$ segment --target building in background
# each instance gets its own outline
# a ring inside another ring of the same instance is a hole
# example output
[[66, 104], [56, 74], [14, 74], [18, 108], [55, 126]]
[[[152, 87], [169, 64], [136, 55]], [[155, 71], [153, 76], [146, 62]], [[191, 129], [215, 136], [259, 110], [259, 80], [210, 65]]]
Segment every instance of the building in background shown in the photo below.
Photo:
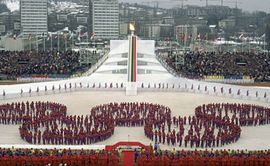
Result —
[[124, 36], [124, 37], [128, 35], [128, 25], [130, 25], [126, 22], [120, 22], [119, 27], [119, 34], [120, 36]]
[[235, 27], [236, 23], [235, 19], [233, 18], [227, 18], [229, 19], [224, 19], [218, 22], [219, 27], [222, 28], [226, 28], [224, 29], [228, 28], [232, 28]]
[[89, 13], [90, 17], [89, 22], [89, 30], [91, 33], [95, 33], [95, 38], [100, 39], [117, 39], [119, 36], [119, 5], [118, 0], [90, 0], [89, 5]]
[[48, 29], [48, 0], [20, 0], [20, 4], [21, 22], [21, 27], [22, 37], [24, 38], [28, 38], [29, 35], [36, 35], [38, 36], [47, 35]]
[[194, 25], [179, 25], [175, 26], [175, 34], [176, 40], [181, 42], [184, 43], [190, 42], [194, 40], [197, 36], [198, 31], [198, 27]]

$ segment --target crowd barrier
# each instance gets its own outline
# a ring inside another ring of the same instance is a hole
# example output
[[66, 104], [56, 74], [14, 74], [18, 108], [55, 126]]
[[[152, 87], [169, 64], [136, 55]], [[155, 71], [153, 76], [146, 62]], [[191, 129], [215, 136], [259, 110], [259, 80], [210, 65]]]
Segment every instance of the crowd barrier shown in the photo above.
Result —
[[16, 78], [18, 79], [16, 79], [18, 83], [36, 82], [41, 82], [54, 81], [65, 80], [69, 78], [69, 76], [68, 75], [52, 74], [46, 75], [48, 74], [34, 74], [32, 75], [23, 75], [19, 77]]
[[[184, 92], [204, 94], [225, 97], [252, 100], [267, 102], [270, 101], [269, 90], [265, 89], [259, 89], [259, 88], [255, 90], [251, 88], [251, 90], [245, 87], [241, 87], [237, 88], [228, 86], [209, 86], [205, 84], [199, 85], [184, 83], [137, 83], [138, 91], [139, 92], [149, 91], [153, 92], [158, 91], [163, 92]], [[44, 85], [36, 87], [32, 87], [29, 84], [28, 88], [22, 88], [14, 93], [9, 93], [7, 87], [3, 86], [0, 90], [0, 99], [8, 99], [21, 97], [32, 96], [46, 95], [58, 93], [65, 93], [73, 91], [87, 91], [85, 90], [94, 91], [121, 91], [125, 90], [125, 83], [86, 83], [76, 82], [78, 83], [70, 82], [63, 83], [54, 85], [47, 85], [49, 86]]]
[[203, 79], [204, 81], [208, 82], [225, 83], [234, 83], [239, 84], [250, 83], [254, 83], [254, 79], [249, 76], [220, 76], [216, 75], [218, 76], [204, 76]]

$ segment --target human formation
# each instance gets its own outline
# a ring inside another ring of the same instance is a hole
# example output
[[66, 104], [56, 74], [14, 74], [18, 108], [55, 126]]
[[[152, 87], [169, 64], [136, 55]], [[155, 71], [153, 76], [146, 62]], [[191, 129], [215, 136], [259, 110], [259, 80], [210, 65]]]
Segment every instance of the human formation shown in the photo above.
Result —
[[202, 105], [195, 108], [195, 114], [192, 116], [173, 116], [169, 107], [157, 104], [140, 102], [128, 103], [112, 103], [100, 105], [92, 108], [88, 115], [68, 115], [66, 106], [58, 103], [50, 102], [25, 102], [17, 102], [0, 105], [0, 124], [19, 124], [19, 132], [22, 139], [32, 144], [53, 144], [58, 145], [62, 144], [73, 145], [79, 145], [90, 144], [106, 140], [113, 135], [116, 126], [124, 126], [128, 127], [139, 126], [143, 126], [145, 135], [154, 142], [164, 144], [181, 147], [201, 148], [214, 147], [219, 147], [236, 142], [241, 137], [241, 126], [251, 126], [264, 125], [270, 123], [270, 109], [265, 107], [247, 104], [236, 104], [223, 103]]

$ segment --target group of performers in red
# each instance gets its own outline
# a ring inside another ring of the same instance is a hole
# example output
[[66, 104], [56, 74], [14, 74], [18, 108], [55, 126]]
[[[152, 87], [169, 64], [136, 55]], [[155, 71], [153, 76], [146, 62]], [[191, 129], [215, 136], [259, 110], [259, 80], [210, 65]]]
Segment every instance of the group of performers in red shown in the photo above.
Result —
[[220, 104], [211, 104], [199, 106], [195, 109], [195, 116], [184, 116], [172, 117], [169, 108], [159, 110], [158, 108], [155, 108], [154, 111], [150, 111], [148, 118], [144, 126], [146, 136], [152, 140], [152, 141], [170, 145], [178, 146], [203, 148], [208, 147], [218, 147], [235, 142], [240, 138], [241, 130], [240, 126], [251, 126], [268, 124], [270, 121], [270, 109], [264, 107], [246, 104], [233, 104], [224, 103]]
[[162, 105], [149, 103], [111, 103], [97, 106], [92, 108], [89, 114], [85, 116], [71, 115], [67, 115], [67, 107], [61, 104], [50, 102], [18, 102], [15, 103], [0, 105], [0, 123], [5, 124], [20, 124], [19, 130], [21, 138], [32, 144], [58, 144], [77, 145], [90, 144], [108, 139], [114, 132], [115, 126], [125, 126], [129, 127], [136, 126], [144, 126], [145, 135], [154, 142], [159, 143], [182, 147], [200, 148], [213, 147], [218, 147], [235, 142], [240, 138], [241, 130], [241, 126], [251, 126], [262, 125], [270, 123], [270, 109], [260, 106], [245, 104], [230, 104], [226, 103], [202, 105], [195, 108], [195, 116], [172, 116], [170, 108]]

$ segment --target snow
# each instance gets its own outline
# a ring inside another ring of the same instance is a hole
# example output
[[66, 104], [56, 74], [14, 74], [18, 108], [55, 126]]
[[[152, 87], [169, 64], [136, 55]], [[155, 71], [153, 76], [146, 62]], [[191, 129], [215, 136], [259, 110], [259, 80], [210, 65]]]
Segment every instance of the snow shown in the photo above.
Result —
[[[124, 91], [110, 91], [106, 90], [100, 91], [85, 90], [79, 91], [58, 93], [39, 96], [26, 97], [4, 100], [0, 100], [0, 104], [21, 101], [51, 101], [64, 104], [68, 107], [68, 114], [75, 115], [88, 115], [91, 108], [97, 105], [112, 102], [144, 102], [157, 103], [168, 106], [171, 108], [173, 115], [179, 115], [183, 116], [194, 115], [194, 108], [199, 105], [210, 103], [220, 103], [224, 102], [233, 103], [246, 103], [259, 105], [267, 107], [270, 107], [270, 104], [263, 101], [262, 100], [252, 101], [244, 99], [223, 97], [214, 95], [201, 94], [197, 94], [185, 92], [139, 92], [137, 96], [126, 96]], [[264, 126], [250, 127], [242, 127], [242, 131], [241, 138], [235, 143], [217, 149], [247, 149], [251, 150], [260, 149], [270, 149], [270, 139], [269, 125]], [[144, 134], [143, 127], [116, 127], [114, 135], [105, 141], [93, 144], [102, 147], [101, 145], [109, 145], [121, 141], [138, 141], [147, 145], [151, 143], [154, 144]], [[27, 145], [29, 144], [19, 138], [18, 126], [10, 125], [0, 125], [0, 129], [1, 133], [0, 138], [0, 144], [13, 145]], [[166, 149], [172, 149], [174, 146], [161, 145], [161, 148]], [[85, 146], [81, 146], [79, 147], [88, 148]], [[58, 148], [62, 146], [54, 146]]]
[[8, 9], [12, 12], [18, 10], [19, 10], [20, 6], [19, 8], [20, 5], [19, 0], [18, 1], [14, 1], [8, 0], [10, 1], [5, 1], [5, 3]]
[[[62, 11], [68, 9], [82, 8], [86, 6], [80, 5], [76, 4], [78, 3], [70, 2], [51, 2], [52, 7], [58, 10], [58, 11]], [[20, 0], [6, 0], [2, 3], [5, 3], [8, 9], [12, 12], [18, 10], [19, 10], [20, 6]], [[79, 12], [78, 10], [77, 14]]]

